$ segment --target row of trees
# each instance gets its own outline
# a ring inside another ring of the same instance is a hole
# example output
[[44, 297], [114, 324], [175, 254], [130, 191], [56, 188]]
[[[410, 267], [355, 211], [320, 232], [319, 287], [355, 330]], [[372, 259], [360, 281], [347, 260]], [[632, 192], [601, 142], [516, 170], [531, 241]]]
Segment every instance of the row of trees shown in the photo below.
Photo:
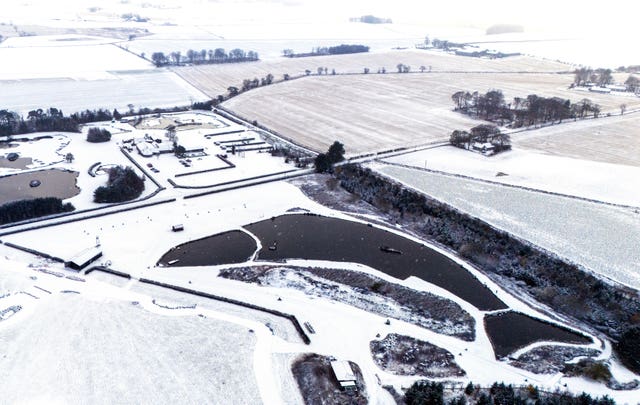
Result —
[[333, 55], [345, 54], [358, 53], [368, 52], [370, 48], [368, 46], [356, 44], [340, 44], [342, 45], [327, 47], [317, 47], [313, 48], [311, 52], [305, 53], [296, 53], [291, 49], [284, 49], [282, 52], [283, 56], [292, 58], [293, 57], [306, 57], [310, 56]]
[[178, 66], [182, 64], [208, 64], [231, 63], [254, 61], [260, 60], [257, 52], [253, 51], [247, 51], [237, 48], [233, 49], [227, 53], [224, 48], [218, 48], [214, 50], [210, 49], [209, 50], [203, 49], [199, 51], [190, 49], [184, 55], [179, 51], [172, 52], [168, 54], [161, 52], [154, 52], [151, 57], [152, 62], [158, 67], [169, 65], [174, 65]]
[[60, 198], [50, 197], [38, 198], [33, 199], [16, 201], [7, 203], [0, 206], [0, 224], [10, 223], [50, 215], [66, 212], [70, 212], [75, 210], [74, 206], [70, 203], [63, 203]]
[[[511, 384], [495, 383], [487, 390], [474, 386], [471, 382], [464, 388], [464, 394], [449, 400], [446, 404], [455, 405], [464, 405], [468, 404], [483, 405], [499, 404], [510, 405], [524, 405], [532, 403], [543, 405], [615, 405], [614, 401], [606, 395], [601, 398], [593, 398], [587, 393], [583, 393], [577, 396], [567, 392], [547, 393], [541, 392], [537, 387], [530, 385], [525, 388], [514, 388]], [[441, 382], [417, 381], [405, 392], [405, 404], [410, 405], [445, 405], [444, 387]]]
[[94, 202], [99, 203], [113, 203], [129, 201], [139, 197], [144, 190], [144, 179], [138, 176], [131, 167], [115, 166], [109, 170], [107, 185], [98, 187], [94, 192]]
[[113, 117], [110, 111], [101, 109], [95, 110], [88, 110], [76, 113], [66, 117], [61, 110], [53, 107], [46, 110], [38, 109], [29, 111], [26, 118], [12, 111], [6, 110], [0, 110], [0, 136], [7, 136], [26, 133], [50, 131], [58, 131], [79, 132], [78, 126], [85, 123], [105, 120], [109, 120]]
[[494, 122], [498, 122], [502, 125], [508, 124], [515, 128], [549, 122], [561, 122], [565, 119], [574, 118], [572, 119], [583, 118], [591, 114], [596, 118], [600, 113], [600, 106], [585, 98], [578, 103], [572, 104], [570, 100], [557, 97], [548, 98], [532, 94], [525, 98], [515, 97], [511, 103], [507, 104], [503, 94], [500, 90], [491, 90], [484, 94], [459, 91], [452, 95], [452, 99], [455, 104], [455, 110], [477, 118]]
[[511, 147], [510, 136], [501, 132], [497, 126], [489, 124], [482, 124], [472, 128], [470, 131], [458, 130], [454, 130], [450, 137], [450, 143], [455, 146], [466, 149], [470, 149], [474, 143], [484, 144], [489, 143], [493, 146], [495, 153], [512, 148]]

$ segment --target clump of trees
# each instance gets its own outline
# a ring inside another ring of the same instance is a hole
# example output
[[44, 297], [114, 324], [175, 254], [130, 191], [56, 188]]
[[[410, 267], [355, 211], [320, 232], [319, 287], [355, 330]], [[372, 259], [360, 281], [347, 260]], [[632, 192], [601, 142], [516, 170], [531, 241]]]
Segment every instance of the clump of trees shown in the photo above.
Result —
[[103, 128], [92, 127], [88, 129], [86, 140], [93, 143], [106, 142], [110, 141], [111, 137], [111, 132]]
[[585, 98], [578, 103], [572, 104], [570, 100], [557, 97], [548, 98], [532, 94], [525, 98], [515, 97], [511, 103], [506, 103], [502, 91], [493, 89], [484, 94], [459, 91], [452, 95], [452, 99], [455, 104], [454, 110], [458, 111], [476, 118], [498, 123], [502, 125], [508, 125], [514, 128], [552, 122], [560, 123], [565, 119], [571, 119], [584, 118], [592, 113], [595, 119], [600, 113], [600, 106]]
[[640, 326], [636, 325], [631, 327], [624, 331], [617, 343], [614, 347], [620, 358], [623, 364], [631, 370], [640, 375]]
[[588, 67], [582, 67], [574, 70], [574, 86], [583, 86], [588, 84], [595, 85], [602, 87], [613, 83], [612, 69], [599, 68], [594, 70]]
[[75, 210], [74, 206], [70, 203], [63, 203], [60, 198], [50, 197], [40, 198], [10, 202], [0, 206], [0, 224], [16, 222], [44, 216], [73, 211]]
[[140, 196], [144, 189], [144, 179], [138, 176], [131, 167], [116, 166], [109, 169], [109, 173], [107, 185], [99, 187], [94, 191], [94, 202], [99, 203], [113, 203], [129, 201]]
[[511, 149], [510, 136], [501, 132], [501, 131], [497, 126], [490, 124], [480, 124], [469, 131], [459, 130], [454, 130], [450, 137], [450, 143], [454, 146], [466, 149], [471, 149], [475, 143], [484, 144], [490, 143], [492, 146], [495, 153], [502, 151]]
[[328, 149], [327, 153], [320, 153], [315, 159], [314, 163], [316, 172], [320, 173], [327, 172], [331, 172], [334, 164], [340, 162], [344, 160], [344, 156], [345, 150], [343, 144], [337, 141], [335, 141]]
[[371, 15], [362, 15], [364, 16], [350, 18], [350, 22], [358, 22], [370, 24], [391, 24], [392, 20], [389, 18], [384, 18], [378, 17]]
[[282, 52], [283, 56], [292, 58], [297, 57], [307, 57], [312, 56], [333, 55], [359, 53], [368, 52], [370, 48], [368, 46], [356, 44], [340, 44], [342, 45], [327, 47], [319, 47], [313, 48], [311, 52], [305, 53], [295, 53], [290, 49], [284, 49]]
[[215, 50], [211, 49], [208, 50], [204, 49], [200, 51], [189, 49], [184, 56], [180, 51], [175, 51], [168, 54], [161, 52], [153, 52], [151, 58], [152, 62], [158, 67], [170, 65], [178, 66], [185, 64], [210, 64], [233, 63], [258, 61], [259, 57], [258, 53], [254, 51], [247, 51], [237, 48], [233, 49], [227, 53], [224, 48], [216, 48]]

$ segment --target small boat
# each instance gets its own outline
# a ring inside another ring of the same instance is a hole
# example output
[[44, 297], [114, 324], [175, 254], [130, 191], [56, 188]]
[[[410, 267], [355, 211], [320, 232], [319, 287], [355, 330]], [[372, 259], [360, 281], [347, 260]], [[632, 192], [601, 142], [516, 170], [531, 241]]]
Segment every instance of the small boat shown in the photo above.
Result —
[[169, 265], [172, 265], [177, 263], [181, 260], [177, 259], [173, 259], [175, 260], [172, 260], [166, 263]]
[[381, 251], [388, 253], [398, 254], [402, 254], [402, 252], [401, 251], [390, 247], [385, 245], [383, 245], [379, 247]]

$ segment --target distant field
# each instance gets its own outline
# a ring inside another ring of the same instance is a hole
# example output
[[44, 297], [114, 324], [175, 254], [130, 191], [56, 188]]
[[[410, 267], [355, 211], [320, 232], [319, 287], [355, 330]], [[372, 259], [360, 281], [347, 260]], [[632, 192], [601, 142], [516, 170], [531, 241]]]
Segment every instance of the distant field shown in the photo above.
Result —
[[329, 75], [334, 68], [337, 73], [362, 73], [366, 66], [374, 73], [384, 67], [387, 72], [397, 72], [396, 66], [400, 63], [411, 66], [411, 72], [419, 72], [422, 65], [428, 70], [430, 66], [433, 72], [445, 72], [449, 71], [462, 72], [482, 71], [493, 72], [548, 72], [569, 71], [573, 69], [570, 65], [522, 56], [494, 60], [457, 56], [435, 51], [402, 50], [400, 51], [376, 52], [357, 54], [299, 58], [281, 58], [274, 60], [235, 64], [213, 65], [204, 65], [188, 67], [174, 68], [176, 73], [211, 97], [226, 93], [228, 86], [239, 86], [244, 79], [262, 78], [271, 72], [276, 80], [281, 80], [285, 73], [292, 76], [303, 75], [307, 69], [316, 75], [318, 67], [327, 67]]
[[9, 109], [23, 114], [33, 109], [55, 107], [61, 109], [67, 114], [88, 109], [106, 108], [111, 109], [116, 108], [121, 111], [128, 111], [127, 104], [133, 104], [136, 109], [143, 107], [167, 107], [188, 105], [193, 101], [202, 101], [207, 97], [172, 73], [164, 70], [148, 70], [138, 72], [109, 74], [106, 79], [94, 80], [48, 79], [37, 79], [10, 81], [0, 81], [0, 109]]
[[635, 166], [640, 166], [640, 113], [629, 113], [622, 116], [607, 117], [548, 127], [512, 135], [512, 142], [518, 147], [542, 151], [550, 154], [603, 162]]
[[453, 105], [450, 95], [459, 90], [486, 92], [490, 89], [501, 89], [508, 100], [515, 96], [525, 97], [529, 94], [564, 97], [577, 101], [587, 97], [602, 105], [603, 111], [616, 110], [622, 101], [632, 108], [640, 107], [640, 99], [611, 95], [601, 95], [568, 89], [566, 85], [574, 79], [572, 74], [459, 73], [426, 73], [420, 74], [356, 75], [348, 76], [316, 76], [256, 89], [228, 100], [222, 105], [249, 119], [254, 119], [305, 146], [318, 151], [324, 150], [336, 139], [344, 143], [348, 154], [378, 151], [408, 145], [415, 145], [436, 140], [446, 140], [453, 129], [468, 129], [481, 122], [452, 111]]

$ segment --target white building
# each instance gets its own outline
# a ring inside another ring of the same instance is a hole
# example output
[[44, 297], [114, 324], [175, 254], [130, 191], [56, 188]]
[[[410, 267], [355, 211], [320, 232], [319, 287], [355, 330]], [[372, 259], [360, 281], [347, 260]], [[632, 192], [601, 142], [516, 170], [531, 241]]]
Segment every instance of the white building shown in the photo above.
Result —
[[342, 360], [331, 361], [331, 366], [334, 373], [340, 385], [343, 390], [357, 390], [356, 381], [356, 377], [353, 371], [349, 362]]

